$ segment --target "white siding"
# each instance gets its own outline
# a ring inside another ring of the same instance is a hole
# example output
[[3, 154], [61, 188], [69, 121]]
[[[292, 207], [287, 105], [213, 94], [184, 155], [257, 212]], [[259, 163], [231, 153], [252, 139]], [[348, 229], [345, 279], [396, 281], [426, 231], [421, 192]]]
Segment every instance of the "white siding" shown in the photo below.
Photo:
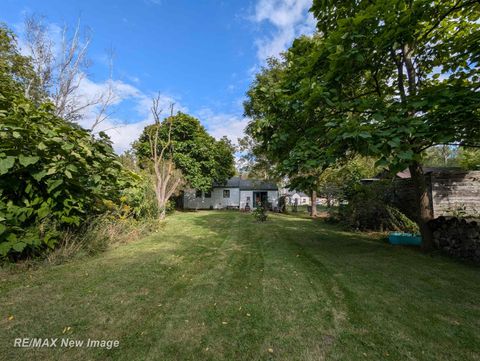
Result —
[[[240, 207], [241, 209], [245, 208], [247, 201], [248, 196], [249, 198], [249, 204], [250, 208], [253, 208], [253, 193], [257, 191], [247, 190], [241, 190], [240, 193]], [[268, 202], [272, 204], [273, 208], [278, 206], [278, 201], [279, 195], [278, 191], [267, 191], [268, 201]], [[265, 191], [259, 190], [259, 192], [263, 192]]]
[[[218, 209], [226, 208], [227, 206], [238, 207], [239, 205], [239, 188], [214, 188], [211, 193], [211, 198], [205, 198], [203, 193], [201, 198], [195, 198], [196, 190], [186, 190], [184, 194], [184, 209], [207, 209], [211, 208]], [[223, 190], [227, 190], [226, 189], [230, 190], [230, 198], [223, 198]]]
[[251, 209], [253, 206], [253, 191], [243, 190], [241, 190], [240, 193], [240, 207], [241, 209], [245, 208], [247, 201], [248, 196], [249, 198], [248, 204]]
[[297, 200], [297, 204], [300, 205], [309, 205], [311, 204], [311, 200], [310, 197], [303, 197], [298, 194], [299, 193], [294, 193], [292, 196], [288, 197], [288, 201], [290, 205], [294, 205], [295, 204], [295, 200]]
[[268, 203], [269, 201], [272, 205], [272, 207], [277, 207], [278, 205], [279, 192], [277, 191], [268, 191]]

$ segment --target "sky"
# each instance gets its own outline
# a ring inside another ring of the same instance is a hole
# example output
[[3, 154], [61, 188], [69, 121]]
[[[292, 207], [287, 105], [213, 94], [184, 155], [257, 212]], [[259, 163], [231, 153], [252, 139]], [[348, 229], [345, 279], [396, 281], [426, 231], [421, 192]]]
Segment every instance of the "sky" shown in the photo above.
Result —
[[[210, 133], [217, 138], [227, 135], [234, 143], [241, 136], [248, 121], [243, 115], [243, 103], [246, 92], [256, 73], [270, 56], [275, 56], [287, 49], [295, 37], [314, 32], [315, 23], [310, 13], [311, 0], [80, 0], [0, 0], [0, 20], [19, 35], [19, 46], [25, 48], [22, 40], [25, 16], [34, 14], [44, 16], [51, 38], [59, 42], [61, 30], [66, 24], [72, 30], [80, 20], [81, 30], [90, 33], [89, 59], [91, 63], [81, 84], [80, 93], [88, 97], [94, 97], [106, 89], [110, 71], [108, 54], [113, 50], [113, 79], [115, 98], [112, 114], [96, 131], [104, 130], [111, 136], [117, 154], [127, 150], [132, 142], [138, 137], [145, 126], [153, 122], [149, 112], [152, 96], [160, 92], [165, 115], [168, 115], [168, 104], [174, 101], [176, 109], [197, 117]], [[92, 124], [93, 109], [89, 109], [79, 123], [87, 128]]]

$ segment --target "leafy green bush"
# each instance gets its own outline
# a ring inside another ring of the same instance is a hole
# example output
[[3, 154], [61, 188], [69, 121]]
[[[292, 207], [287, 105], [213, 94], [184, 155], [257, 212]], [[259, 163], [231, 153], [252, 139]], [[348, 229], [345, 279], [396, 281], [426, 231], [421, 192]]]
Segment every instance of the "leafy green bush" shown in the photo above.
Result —
[[[38, 78], [31, 63], [31, 59], [22, 55], [18, 49], [13, 32], [0, 25], [0, 258], [14, 259], [41, 254], [61, 243], [63, 249], [72, 250], [85, 243], [81, 235], [95, 234], [88, 243], [92, 244], [101, 239], [92, 229], [114, 229], [140, 219], [150, 218], [157, 213], [150, 176], [137, 173], [122, 164], [114, 153], [109, 138], [102, 132], [96, 138], [89, 131], [55, 116], [53, 105], [43, 101], [47, 98], [44, 89], [38, 87]], [[78, 243], [63, 245], [66, 238]], [[110, 226], [104, 227], [104, 221], [108, 218]], [[64, 237], [72, 232], [76, 237]], [[25, 96], [27, 86], [29, 97]]]
[[255, 210], [253, 211], [253, 215], [257, 221], [261, 222], [265, 222], [267, 219], [267, 209], [264, 205], [263, 203], [259, 203]]
[[[121, 189], [127, 187], [134, 180], [131, 174], [126, 171], [118, 160], [106, 135], [100, 134], [100, 139], [95, 139], [91, 133], [54, 115], [50, 104], [35, 105], [20, 94], [11, 92], [0, 85], [0, 256], [34, 252], [43, 247], [53, 248], [57, 240], [55, 228], [70, 226], [78, 227], [89, 216], [101, 213], [109, 209], [110, 204], [117, 203], [121, 195]], [[41, 230], [49, 227], [41, 227], [47, 223], [56, 225], [45, 232]]]
[[412, 233], [419, 233], [418, 225], [410, 219], [397, 208], [392, 205], [390, 201], [391, 189], [389, 184], [384, 182], [375, 182], [375, 183], [363, 185], [358, 184], [348, 200], [348, 204], [341, 205], [335, 213], [330, 217], [348, 225], [349, 227], [360, 230], [381, 231], [402, 231]]

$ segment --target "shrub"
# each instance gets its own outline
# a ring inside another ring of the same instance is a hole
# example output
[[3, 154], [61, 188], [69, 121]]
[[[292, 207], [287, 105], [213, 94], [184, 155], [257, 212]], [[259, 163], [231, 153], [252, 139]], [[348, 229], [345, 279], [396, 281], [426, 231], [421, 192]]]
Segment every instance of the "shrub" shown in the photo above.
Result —
[[418, 233], [419, 230], [417, 224], [410, 219], [397, 208], [392, 205], [390, 201], [391, 188], [389, 184], [385, 182], [375, 182], [375, 183], [363, 185], [356, 185], [355, 190], [350, 197], [347, 204], [341, 205], [336, 213], [331, 216], [332, 220], [337, 220], [346, 224], [352, 228], [360, 230], [383, 231], [401, 231], [413, 233]]
[[260, 203], [253, 212], [253, 215], [257, 221], [262, 222], [266, 221], [267, 219], [267, 210], [263, 203]]
[[41, 225], [45, 223], [55, 224], [56, 227], [78, 227], [89, 216], [106, 212], [111, 204], [118, 203], [121, 195], [121, 189], [128, 188], [130, 183], [134, 181], [130, 173], [123, 168], [113, 151], [109, 140], [104, 133], [97, 139], [89, 132], [81, 128], [53, 115], [51, 104], [44, 104], [38, 107], [21, 95], [4, 93], [0, 84], [0, 175], [0, 257], [11, 256], [17, 257], [19, 253], [32, 254], [44, 247], [53, 248], [58, 240], [54, 232], [42, 232]]

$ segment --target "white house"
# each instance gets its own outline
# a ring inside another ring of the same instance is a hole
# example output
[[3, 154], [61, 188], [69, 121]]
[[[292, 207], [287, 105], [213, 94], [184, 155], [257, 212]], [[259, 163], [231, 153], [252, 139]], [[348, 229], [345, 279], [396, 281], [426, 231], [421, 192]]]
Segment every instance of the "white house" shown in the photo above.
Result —
[[[311, 199], [310, 195], [306, 194], [306, 193], [295, 190], [290, 190], [286, 188], [282, 188], [284, 189], [281, 189], [280, 194], [285, 197], [285, 201], [287, 205], [311, 205]], [[316, 204], [318, 205], [327, 204], [326, 199], [321, 197], [317, 197], [316, 200]]]
[[294, 191], [288, 192], [290, 193], [285, 194], [286, 198], [286, 203], [290, 205], [295, 205], [293, 204], [302, 205], [309, 205], [311, 204], [311, 200], [310, 196], [309, 196], [303, 192], [301, 192], [293, 190]]
[[259, 180], [247, 179], [243, 179], [239, 177], [233, 177], [224, 184], [214, 184], [210, 192], [204, 192], [192, 189], [185, 191], [183, 197], [183, 208], [188, 209], [217, 209], [232, 208], [245, 209], [245, 207], [252, 209], [256, 208], [260, 202], [266, 203], [273, 208], [277, 207], [279, 195], [277, 184]]

